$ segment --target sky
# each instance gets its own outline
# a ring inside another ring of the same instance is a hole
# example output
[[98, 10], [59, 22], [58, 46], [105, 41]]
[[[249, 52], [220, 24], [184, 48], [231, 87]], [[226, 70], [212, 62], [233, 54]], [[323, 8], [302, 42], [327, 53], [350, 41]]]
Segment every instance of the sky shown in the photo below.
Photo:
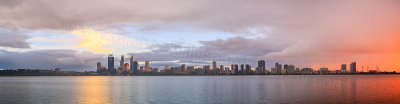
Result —
[[381, 71], [400, 71], [400, 1], [396, 0], [308, 0], [294, 1], [272, 0], [252, 0], [248, 1], [238, 0], [117, 0], [57, 0], [0, 0], [0, 69], [19, 68], [39, 68], [44, 69], [59, 68], [63, 70], [80, 71], [94, 71], [96, 67], [96, 62], [100, 62], [107, 67], [106, 58], [108, 54], [113, 54], [116, 58], [115, 63], [118, 68], [119, 57], [123, 54], [128, 61], [131, 55], [143, 65], [143, 61], [151, 61], [150, 66], [162, 68], [166, 64], [173, 66], [184, 64], [196, 66], [201, 65], [211, 65], [213, 61], [228, 66], [232, 64], [249, 64], [255, 66], [258, 60], [267, 60], [267, 68], [271, 68], [274, 63], [292, 64], [299, 68], [308, 67], [316, 69], [326, 66], [330, 70], [340, 69], [340, 64], [349, 64], [353, 61], [357, 62], [357, 71], [375, 70], [378, 66]]

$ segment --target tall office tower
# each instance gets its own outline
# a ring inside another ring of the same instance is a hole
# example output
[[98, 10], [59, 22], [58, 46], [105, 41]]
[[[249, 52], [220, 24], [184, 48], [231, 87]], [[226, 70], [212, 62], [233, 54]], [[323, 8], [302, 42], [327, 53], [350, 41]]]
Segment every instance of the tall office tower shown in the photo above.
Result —
[[110, 71], [114, 70], [114, 58], [112, 54], [109, 54], [108, 59], [108, 71]]
[[244, 72], [245, 68], [244, 64], [241, 64], [240, 67], [240, 71], [241, 73], [239, 74], [244, 75], [245, 74], [245, 70]]
[[283, 67], [283, 72], [281, 72], [287, 74], [288, 66], [288, 64], [284, 64]]
[[129, 68], [132, 72], [133, 70], [133, 62], [134, 64], [133, 59], [133, 54], [130, 59], [130, 68]]
[[213, 70], [216, 70], [217, 69], [217, 65], [216, 61], [213, 61]]
[[258, 61], [257, 72], [260, 73], [261, 73], [265, 71], [266, 70], [265, 65], [265, 60], [260, 60]]
[[181, 72], [185, 72], [186, 71], [186, 67], [185, 64], [182, 64], [180, 70]]
[[224, 67], [224, 65], [220, 65], [219, 72], [220, 73], [221, 73], [225, 72]]
[[347, 69], [347, 65], [346, 64], [342, 64], [341, 66], [341, 70], [346, 71]]
[[288, 68], [288, 64], [285, 64], [284, 67], [285, 70], [289, 69]]
[[235, 75], [239, 75], [239, 73], [238, 64], [232, 64], [231, 66], [232, 72], [233, 70]]
[[216, 74], [218, 72], [217, 68], [217, 64], [216, 61], [213, 61], [213, 66], [211, 67], [213, 67], [212, 71], [213, 69], [212, 74]]
[[149, 68], [149, 61], [145, 61], [145, 69], [143, 70], [149, 70], [150, 66]]
[[278, 76], [279, 75], [282, 74], [282, 65], [278, 63], [277, 64], [276, 62], [275, 67], [277, 71]]
[[251, 70], [251, 66], [248, 64], [246, 64], [245, 67], [245, 73], [246, 75], [250, 75], [251, 73], [250, 74]]
[[120, 68], [118, 69], [122, 69], [120, 70], [124, 69], [124, 56], [122, 54], [120, 62]]
[[101, 62], [97, 62], [97, 70], [96, 70], [99, 74], [101, 71]]
[[207, 74], [211, 74], [210, 69], [210, 65], [207, 65], [203, 66], [203, 72], [201, 73]]
[[356, 62], [352, 62], [350, 65], [350, 72], [352, 73], [356, 73]]
[[287, 70], [287, 74], [295, 74], [295, 66], [293, 65], [288, 65]]
[[133, 64], [133, 70], [134, 72], [138, 72], [139, 68], [139, 66], [138, 61], [134, 61]]

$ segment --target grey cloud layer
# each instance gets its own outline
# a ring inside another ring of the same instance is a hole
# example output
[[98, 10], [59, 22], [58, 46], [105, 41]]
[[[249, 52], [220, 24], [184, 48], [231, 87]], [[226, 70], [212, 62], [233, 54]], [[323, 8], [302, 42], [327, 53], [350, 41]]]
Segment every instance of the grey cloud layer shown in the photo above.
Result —
[[17, 48], [30, 48], [30, 44], [25, 40], [31, 37], [26, 36], [26, 32], [17, 30], [5, 29], [1, 29], [0, 27], [0, 46], [6, 47]]
[[90, 52], [80, 52], [72, 50], [36, 50], [38, 51], [18, 52], [0, 51], [0, 68], [36, 68], [49, 69], [60, 68], [63, 70], [73, 70], [77, 71], [88, 70], [95, 70], [96, 61], [103, 60], [104, 55], [92, 53]]
[[[258, 0], [251, 1], [213, 0], [171, 0], [167, 1], [161, 0], [152, 1], [144, 0], [119, 0], [115, 1], [105, 0], [98, 0], [94, 1], [90, 0], [38, 0], [34, 1], [30, 0], [3, 0], [1, 7], [0, 14], [6, 14], [1, 16], [0, 24], [6, 26], [13, 26], [34, 29], [50, 28], [51, 29], [72, 29], [78, 27], [105, 25], [124, 23], [136, 23], [138, 24], [151, 22], [180, 23], [190, 26], [195, 26], [225, 30], [237, 31], [244, 28], [262, 26], [285, 27], [298, 27], [292, 24], [304, 24], [314, 21], [314, 17], [324, 15], [324, 12], [330, 9], [332, 1], [317, 1], [311, 0], [298, 2], [294, 1], [291, 2], [275, 0], [270, 1]], [[349, 2], [332, 2], [337, 4]]]

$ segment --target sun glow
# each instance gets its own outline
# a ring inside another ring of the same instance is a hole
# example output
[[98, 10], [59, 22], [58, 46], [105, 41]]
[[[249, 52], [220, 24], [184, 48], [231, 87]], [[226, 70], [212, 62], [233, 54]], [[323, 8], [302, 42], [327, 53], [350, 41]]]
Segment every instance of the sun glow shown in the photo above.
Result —
[[103, 38], [102, 37], [102, 32], [94, 30], [89, 29], [85, 29], [81, 30], [75, 30], [70, 33], [77, 35], [81, 38], [80, 43], [80, 44], [76, 46], [79, 48], [86, 48], [91, 51], [93, 52], [110, 53], [114, 51], [114, 49], [110, 49], [104, 48], [105, 45], [109, 45], [111, 44], [107, 39]]

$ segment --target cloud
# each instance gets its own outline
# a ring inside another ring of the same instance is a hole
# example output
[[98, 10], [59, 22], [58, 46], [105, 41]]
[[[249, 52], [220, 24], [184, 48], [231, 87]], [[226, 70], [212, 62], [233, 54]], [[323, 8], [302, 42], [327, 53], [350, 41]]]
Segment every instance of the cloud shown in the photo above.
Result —
[[199, 42], [203, 45], [204, 50], [206, 50], [218, 52], [226, 54], [236, 55], [240, 55], [253, 56], [253, 57], [262, 55], [267, 53], [279, 51], [290, 44], [290, 42], [276, 42], [271, 38], [275, 38], [273, 37], [266, 38], [250, 39], [240, 36], [235, 37], [229, 38], [225, 40], [221, 39], [210, 41], [203, 41]]
[[0, 68], [23, 68], [36, 69], [34, 68], [43, 69], [49, 69], [60, 68], [63, 70], [84, 71], [90, 71], [88, 70], [94, 71], [96, 67], [96, 62], [99, 61], [103, 60], [104, 55], [100, 54], [96, 54], [91, 52], [85, 51], [66, 50], [59, 49], [61, 50], [38, 50], [23, 52], [14, 52], [4, 51], [4, 50], [0, 52]]
[[113, 50], [114, 49], [110, 49], [104, 48], [105, 45], [109, 45], [111, 44], [107, 39], [102, 37], [102, 32], [93, 30], [85, 29], [87, 30], [75, 30], [71, 32], [71, 33], [81, 37], [80, 44], [76, 47], [81, 48], [86, 48], [93, 52], [111, 53]]
[[2, 29], [0, 27], [0, 46], [6, 47], [17, 48], [30, 48], [30, 44], [25, 41], [30, 38], [30, 37], [26, 35], [26, 32], [18, 30], [14, 30]]

